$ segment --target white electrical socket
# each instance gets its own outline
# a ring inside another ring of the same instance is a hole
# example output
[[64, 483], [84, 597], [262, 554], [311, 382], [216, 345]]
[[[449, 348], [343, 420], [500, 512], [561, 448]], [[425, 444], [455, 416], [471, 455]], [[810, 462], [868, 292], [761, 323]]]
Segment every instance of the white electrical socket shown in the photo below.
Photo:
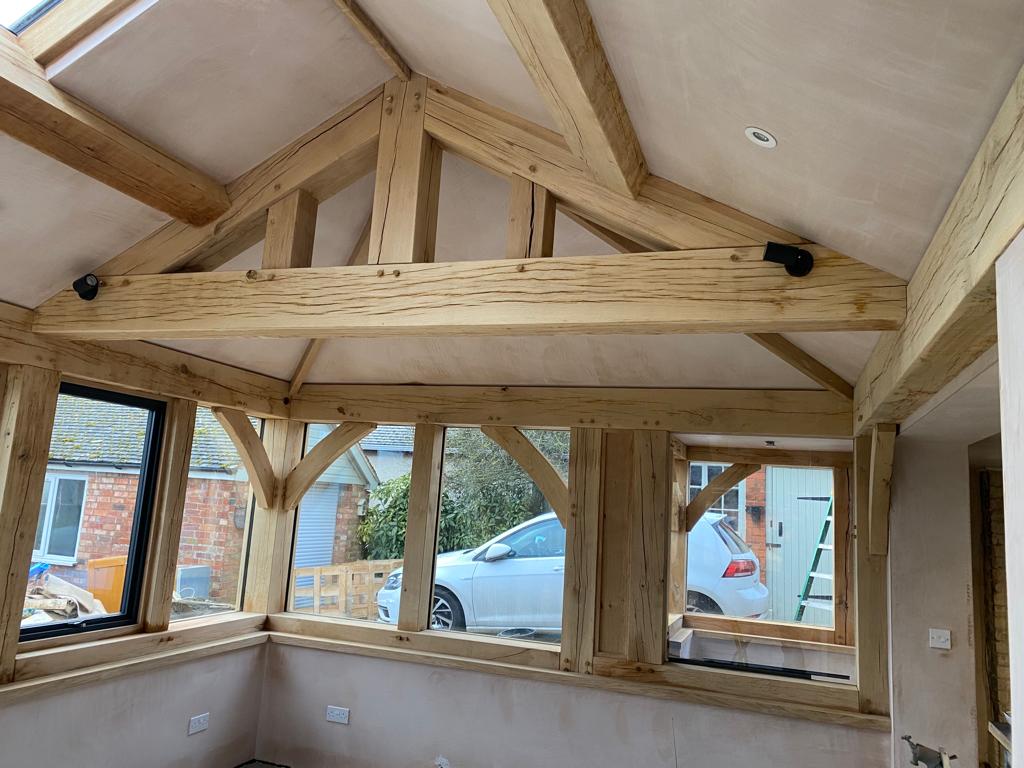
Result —
[[188, 735], [190, 736], [208, 729], [209, 725], [209, 712], [190, 717], [188, 728]]
[[933, 649], [946, 650], [951, 650], [951, 631], [947, 629], [929, 628], [929, 647]]
[[350, 709], [336, 706], [327, 706], [326, 711], [326, 719], [328, 722], [342, 724], [349, 724]]

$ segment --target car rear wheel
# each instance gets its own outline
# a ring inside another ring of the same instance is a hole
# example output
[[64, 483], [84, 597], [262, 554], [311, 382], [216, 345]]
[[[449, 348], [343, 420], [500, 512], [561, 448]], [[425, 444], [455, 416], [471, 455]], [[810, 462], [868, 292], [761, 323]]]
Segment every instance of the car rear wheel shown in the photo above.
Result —
[[709, 597], [701, 593], [690, 591], [687, 592], [687, 604], [686, 609], [688, 613], [694, 613], [715, 614], [719, 615], [723, 614], [721, 607], [713, 600]]
[[460, 631], [465, 630], [465, 619], [463, 610], [460, 603], [450, 591], [439, 587], [434, 589], [431, 617], [431, 629], [443, 631]]

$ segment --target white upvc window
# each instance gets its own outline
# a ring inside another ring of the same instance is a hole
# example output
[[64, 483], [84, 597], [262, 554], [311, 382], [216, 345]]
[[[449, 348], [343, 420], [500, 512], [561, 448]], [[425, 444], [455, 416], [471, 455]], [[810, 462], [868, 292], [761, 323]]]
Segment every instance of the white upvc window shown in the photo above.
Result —
[[33, 551], [33, 561], [59, 565], [74, 565], [76, 561], [87, 487], [87, 475], [48, 471], [45, 478]]

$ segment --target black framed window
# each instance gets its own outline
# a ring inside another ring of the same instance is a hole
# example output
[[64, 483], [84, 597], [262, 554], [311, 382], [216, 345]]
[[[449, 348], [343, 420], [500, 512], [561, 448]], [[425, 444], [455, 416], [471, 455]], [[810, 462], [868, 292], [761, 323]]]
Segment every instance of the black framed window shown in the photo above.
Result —
[[59, 394], [21, 624], [21, 640], [26, 640], [131, 624], [138, 621], [145, 559], [151, 524], [166, 405], [160, 401], [63, 382]]

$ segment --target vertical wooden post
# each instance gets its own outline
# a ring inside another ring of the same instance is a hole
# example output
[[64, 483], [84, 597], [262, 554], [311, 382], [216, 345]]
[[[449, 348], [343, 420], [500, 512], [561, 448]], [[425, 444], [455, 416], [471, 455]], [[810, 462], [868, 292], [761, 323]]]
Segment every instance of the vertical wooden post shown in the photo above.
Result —
[[168, 403], [154, 509], [152, 531], [146, 563], [141, 619], [144, 632], [155, 632], [167, 629], [170, 619], [178, 553], [180, 541], [196, 415], [196, 402], [174, 399]]
[[871, 448], [871, 435], [856, 438], [854, 454], [854, 480], [856, 575], [856, 629], [857, 675], [861, 712], [885, 715], [889, 713], [888, 603], [888, 580], [887, 557], [872, 554], [868, 545]]
[[850, 484], [849, 469], [845, 467], [833, 468], [833, 520], [834, 542], [833, 551], [834, 577], [833, 581], [834, 617], [834, 626], [836, 643], [845, 645], [853, 640], [856, 612], [852, 610], [850, 597], [853, 590], [853, 567], [855, 558], [854, 539], [850, 516]]
[[512, 179], [509, 201], [506, 259], [534, 258], [552, 257], [556, 209], [554, 197], [547, 189], [515, 174]]
[[687, 535], [685, 521], [685, 510], [688, 502], [689, 466], [685, 446], [673, 440], [673, 502], [670, 518], [669, 584], [668, 588], [669, 614], [686, 614], [687, 583]]
[[[295, 508], [285, 509], [283, 505], [283, 482], [277, 482], [272, 503], [266, 507], [256, 504], [251, 530], [243, 607], [246, 612], [275, 613], [283, 611], [286, 605], [287, 585], [296, 512]], [[263, 441], [275, 478], [284, 478], [301, 459], [305, 429], [304, 424], [292, 420], [272, 419], [265, 422]]]
[[644, 663], [659, 664], [665, 660], [666, 646], [668, 530], [672, 499], [672, 457], [668, 432], [641, 430], [605, 430], [601, 535], [599, 544], [600, 596], [597, 620], [597, 650], [602, 653]]
[[436, 539], [439, 513], [444, 439], [444, 427], [430, 424], [417, 424], [415, 428], [413, 462], [409, 497], [405, 548], [398, 628], [404, 631], [422, 631], [430, 626], [433, 583], [437, 544]]
[[570, 502], [566, 533], [567, 545], [564, 579], [563, 618], [560, 667], [564, 671], [592, 674], [595, 645], [595, 622], [598, 586], [597, 581], [599, 540], [601, 517], [603, 458], [603, 430], [594, 428], [572, 428], [571, 433], [569, 478], [568, 482]]
[[433, 154], [432, 141], [424, 130], [424, 119], [427, 83], [424, 77], [415, 74], [407, 83], [395, 78], [384, 85], [384, 99], [379, 140], [369, 254], [369, 264], [424, 262], [427, 258], [426, 237], [428, 230], [428, 213], [431, 208], [431, 184], [439, 174], [439, 162]]
[[13, 365], [7, 368], [0, 415], [0, 574], [4, 580], [0, 592], [0, 684], [12, 682], [33, 544], [36, 530], [59, 388], [59, 375], [54, 371], [29, 366]]
[[268, 208], [267, 230], [264, 245], [262, 264], [263, 269], [307, 268], [311, 266], [317, 216], [318, 204], [317, 200], [305, 190], [297, 189]]
[[891, 487], [897, 426], [893, 424], [880, 424], [873, 427], [871, 435], [871, 461], [869, 477], [870, 488], [869, 499], [869, 550], [872, 555], [884, 556], [888, 554], [889, 538], [889, 519], [891, 495]]

